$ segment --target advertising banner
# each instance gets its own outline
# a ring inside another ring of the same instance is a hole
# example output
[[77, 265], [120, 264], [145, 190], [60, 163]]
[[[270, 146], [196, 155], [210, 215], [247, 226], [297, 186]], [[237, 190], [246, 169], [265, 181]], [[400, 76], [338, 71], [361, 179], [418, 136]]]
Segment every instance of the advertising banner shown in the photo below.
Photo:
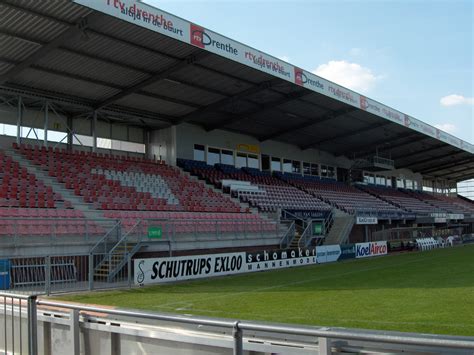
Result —
[[387, 242], [385, 241], [376, 241], [378, 242], [374, 242], [358, 243], [356, 245], [356, 258], [363, 258], [377, 256], [386, 255], [387, 253]]
[[341, 255], [341, 249], [340, 245], [329, 245], [327, 246], [320, 246], [316, 247], [316, 260], [318, 264], [323, 263], [334, 262], [338, 261]]
[[[302, 219], [325, 219], [329, 215], [328, 211], [307, 210], [287, 209], [286, 209], [282, 211], [282, 214], [285, 219], [286, 218], [291, 219], [295, 217]], [[285, 212], [289, 212], [286, 215]]]
[[219, 254], [161, 258], [134, 259], [135, 275], [135, 285], [148, 284], [195, 279], [213, 276], [220, 276], [239, 273], [245, 271], [245, 253], [232, 253], [228, 254]]
[[378, 220], [377, 217], [357, 217], [356, 220], [356, 224], [361, 225], [374, 225], [378, 224]]
[[296, 249], [291, 249], [271, 251], [264, 251], [253, 253], [246, 253], [246, 263], [245, 268], [247, 272], [251, 272], [284, 268], [316, 264], [316, 252], [315, 248], [300, 248]]
[[229, 59], [306, 88], [384, 118], [388, 120], [415, 130], [472, 153], [474, 152], [474, 145], [461, 140], [400, 112], [334, 83], [324, 79], [312, 73], [294, 66], [282, 60], [185, 20], [137, 0], [72, 0], [77, 3], [136, 25], [165, 35]]
[[345, 244], [340, 246], [341, 250], [341, 254], [339, 258], [339, 260], [341, 260], [354, 259], [356, 256], [356, 249], [355, 244]]
[[316, 264], [316, 250], [313, 248], [275, 250], [255, 252], [253, 253], [248, 252], [221, 254], [197, 255], [177, 257], [157, 258], [135, 259], [134, 264], [135, 273], [134, 278], [136, 285], [161, 283], [235, 274], [246, 272], [252, 272], [285, 268]]

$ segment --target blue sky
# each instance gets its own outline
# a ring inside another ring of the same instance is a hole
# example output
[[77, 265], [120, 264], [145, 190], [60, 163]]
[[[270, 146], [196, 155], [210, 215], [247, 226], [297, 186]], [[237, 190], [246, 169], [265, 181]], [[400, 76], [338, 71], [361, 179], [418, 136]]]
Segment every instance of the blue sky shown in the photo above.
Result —
[[473, 45], [474, 1], [444, 0], [410, 1], [406, 0], [390, 1], [312, 1], [308, 0], [290, 1], [266, 0], [214, 1], [146, 0], [145, 2], [275, 56], [362, 93], [381, 102], [442, 129], [474, 144], [474, 62]]

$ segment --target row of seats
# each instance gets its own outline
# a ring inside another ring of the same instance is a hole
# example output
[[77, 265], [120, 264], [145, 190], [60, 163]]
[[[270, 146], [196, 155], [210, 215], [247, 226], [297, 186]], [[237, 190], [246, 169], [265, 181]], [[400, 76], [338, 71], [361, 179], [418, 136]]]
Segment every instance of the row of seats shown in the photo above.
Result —
[[192, 180], [178, 169], [159, 162], [143, 160], [136, 161], [117, 156], [102, 156], [96, 153], [50, 149], [21, 145], [16, 148], [27, 158], [64, 184], [68, 189], [72, 189], [76, 195], [83, 196], [85, 202], [95, 203], [97, 208], [102, 209], [167, 211], [242, 212], [240, 207], [229, 198], [220, 193], [214, 191], [198, 181]]
[[352, 186], [329, 179], [321, 179], [317, 177], [296, 175], [298, 174], [278, 173], [275, 175], [287, 182], [340, 209], [352, 214], [357, 213], [362, 214], [391, 213], [403, 213], [401, 209], [391, 204], [377, 198]]
[[3, 151], [0, 151], [0, 207], [18, 207], [41, 208], [52, 208], [56, 207], [56, 202], [63, 198], [58, 194], [54, 194], [51, 187], [45, 185], [42, 181], [38, 181], [35, 175], [28, 172], [26, 168], [20, 166], [18, 162], [14, 161], [11, 157], [6, 155]]

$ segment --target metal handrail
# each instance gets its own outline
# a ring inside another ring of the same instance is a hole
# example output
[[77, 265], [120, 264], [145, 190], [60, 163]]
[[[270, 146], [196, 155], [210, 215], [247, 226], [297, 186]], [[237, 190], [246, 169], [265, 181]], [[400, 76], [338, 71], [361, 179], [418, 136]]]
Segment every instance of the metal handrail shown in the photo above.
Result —
[[[311, 231], [312, 233], [312, 228], [313, 220], [309, 220], [309, 222], [307, 222], [307, 225], [302, 234], [298, 243], [298, 246], [301, 247], [306, 247], [312, 239]], [[311, 235], [308, 241], [308, 234], [310, 234]]]
[[[281, 239], [279, 245], [280, 243], [280, 248], [283, 249], [287, 248], [287, 246], [291, 244], [292, 241], [295, 236], [296, 221], [292, 221], [292, 222], [289, 227], [285, 234]], [[291, 240], [290, 238], [291, 236]]]
[[118, 220], [116, 224], [98, 241], [90, 250], [90, 253], [94, 253], [96, 248], [109, 237], [110, 233], [116, 229], [120, 224], [121, 226], [121, 220]]
[[[238, 331], [258, 331], [281, 334], [286, 334], [333, 339], [388, 343], [393, 344], [437, 347], [459, 349], [474, 349], [474, 338], [470, 337], [460, 337], [392, 332], [387, 332], [381, 333], [376, 331], [343, 329], [334, 329], [326, 327], [278, 325], [279, 324], [267, 324], [234, 320], [215, 319], [204, 317], [192, 317], [181, 315], [176, 315], [142, 312], [64, 303], [40, 300], [37, 300], [37, 305], [72, 310], [89, 312], [119, 316], [129, 317], [196, 325], [202, 325], [229, 328]], [[5, 293], [5, 296], [11, 297], [11, 294]], [[242, 341], [241, 334], [240, 335], [240, 342]]]

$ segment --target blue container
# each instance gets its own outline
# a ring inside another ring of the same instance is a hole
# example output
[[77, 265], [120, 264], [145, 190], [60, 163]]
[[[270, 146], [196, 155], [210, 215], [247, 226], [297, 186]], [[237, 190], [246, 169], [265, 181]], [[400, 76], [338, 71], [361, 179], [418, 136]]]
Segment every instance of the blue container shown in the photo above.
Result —
[[0, 290], [9, 290], [10, 288], [10, 260], [6, 259], [2, 259], [4, 260], [0, 260]]

